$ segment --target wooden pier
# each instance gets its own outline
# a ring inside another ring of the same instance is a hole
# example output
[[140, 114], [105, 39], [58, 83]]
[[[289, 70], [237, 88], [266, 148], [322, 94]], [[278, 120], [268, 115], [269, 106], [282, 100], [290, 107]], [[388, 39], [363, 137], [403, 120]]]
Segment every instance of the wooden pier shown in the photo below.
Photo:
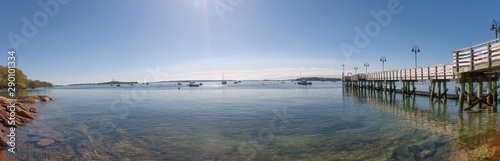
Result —
[[[399, 69], [389, 70], [364, 74], [356, 74], [342, 77], [345, 86], [360, 89], [367, 89], [388, 92], [400, 92], [404, 95], [426, 95], [422, 92], [416, 91], [415, 82], [429, 80], [431, 83], [431, 88], [429, 92], [429, 96], [431, 100], [436, 99], [441, 100], [458, 96], [448, 96], [447, 82], [454, 80], [461, 85], [458, 89], [459, 107], [459, 111], [466, 110], [470, 110], [474, 107], [483, 108], [487, 108], [483, 105], [496, 108], [498, 94], [497, 90], [499, 87], [497, 83], [500, 76], [500, 43], [497, 42], [500, 38], [498, 38], [472, 46], [454, 50], [452, 50], [454, 62]], [[396, 90], [395, 82], [402, 82], [403, 86], [400, 90]], [[467, 107], [462, 106], [467, 98]], [[486, 89], [484, 89], [484, 83], [486, 83]], [[474, 91], [474, 85], [478, 86]]]

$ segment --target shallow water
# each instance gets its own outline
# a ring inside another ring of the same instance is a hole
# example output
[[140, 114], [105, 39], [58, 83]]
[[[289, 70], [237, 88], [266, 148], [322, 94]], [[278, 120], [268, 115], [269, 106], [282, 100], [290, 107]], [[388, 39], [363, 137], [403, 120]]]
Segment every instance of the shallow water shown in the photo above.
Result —
[[[399, 94], [393, 95], [375, 92], [353, 90], [342, 87], [340, 82], [313, 82], [313, 86], [302, 86], [289, 82], [284, 84], [270, 81], [244, 81], [239, 84], [218, 85], [219, 82], [204, 82], [205, 85], [198, 87], [177, 86], [176, 82], [116, 87], [107, 85], [93, 86], [70, 86], [44, 89], [28, 90], [27, 95], [47, 95], [57, 100], [29, 105], [40, 108], [36, 119], [27, 126], [20, 127], [17, 136], [17, 154], [5, 153], [5, 158], [23, 160], [31, 159], [108, 160], [306, 160], [358, 160], [415, 159], [446, 160], [450, 154], [452, 144], [458, 140], [488, 129], [497, 128], [498, 116], [496, 111], [490, 112], [485, 111], [465, 113], [458, 113], [456, 103], [453, 99], [446, 102], [430, 102], [427, 97], [405, 98]], [[41, 144], [41, 139], [55, 141], [48, 145]]]

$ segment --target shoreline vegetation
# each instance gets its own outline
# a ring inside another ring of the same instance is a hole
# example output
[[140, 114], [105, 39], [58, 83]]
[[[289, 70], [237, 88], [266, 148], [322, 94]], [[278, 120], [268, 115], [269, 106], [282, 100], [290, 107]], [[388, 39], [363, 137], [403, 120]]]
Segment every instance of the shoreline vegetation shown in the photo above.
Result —
[[[51, 87], [54, 85], [51, 83], [46, 81], [34, 80], [28, 79], [28, 78], [20, 69], [14, 68], [15, 70], [15, 80], [16, 88], [22, 88], [20, 89], [31, 87], [29, 88], [40, 87]], [[0, 84], [0, 89], [7, 89], [8, 87], [8, 67], [2, 66], [0, 64], [0, 71], [1, 75]]]

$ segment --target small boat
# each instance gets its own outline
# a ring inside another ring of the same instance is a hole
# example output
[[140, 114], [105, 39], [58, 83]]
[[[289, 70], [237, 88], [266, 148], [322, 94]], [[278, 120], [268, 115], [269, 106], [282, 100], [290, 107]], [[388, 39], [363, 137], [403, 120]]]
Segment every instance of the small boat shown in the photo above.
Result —
[[239, 81], [237, 82], [241, 83], [241, 81]]
[[130, 86], [133, 86], [133, 83], [130, 83]]
[[191, 82], [187, 85], [190, 87], [199, 87], [199, 84], [193, 83], [195, 82]]
[[[302, 85], [312, 85], [312, 83], [311, 82], [307, 82], [307, 80], [303, 78], [302, 80], [297, 82], [297, 84]], [[299, 79], [301, 76], [301, 72], [300, 70]]]
[[224, 85], [228, 83], [224, 80], [224, 74], [222, 74], [222, 82], [220, 82]]
[[146, 85], [149, 85], [149, 83], [146, 83]]
[[312, 85], [312, 83], [311, 82], [307, 82], [307, 80], [303, 80], [298, 82], [297, 83], [297, 84], [302, 85]]
[[232, 84], [238, 84], [238, 82], [236, 81]]
[[200, 86], [203, 85], [201, 82], [199, 84]]
[[121, 87], [121, 84], [118, 84], [117, 87]]
[[177, 85], [182, 85], [182, 83], [180, 82], [178, 82]]

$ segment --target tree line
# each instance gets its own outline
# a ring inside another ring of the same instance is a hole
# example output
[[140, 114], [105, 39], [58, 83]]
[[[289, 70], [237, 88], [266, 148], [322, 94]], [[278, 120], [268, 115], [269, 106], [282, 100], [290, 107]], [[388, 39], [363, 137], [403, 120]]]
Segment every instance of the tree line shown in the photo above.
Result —
[[[50, 82], [37, 80], [32, 80], [28, 79], [26, 75], [21, 71], [23, 70], [15, 69], [15, 77], [14, 77], [16, 81], [15, 82], [17, 88], [36, 87], [49, 87], [54, 85]], [[0, 88], [8, 88], [8, 77], [9, 79], [8, 72], [8, 67], [2, 66], [0, 66], [0, 71], [1, 75], [0, 80]]]

